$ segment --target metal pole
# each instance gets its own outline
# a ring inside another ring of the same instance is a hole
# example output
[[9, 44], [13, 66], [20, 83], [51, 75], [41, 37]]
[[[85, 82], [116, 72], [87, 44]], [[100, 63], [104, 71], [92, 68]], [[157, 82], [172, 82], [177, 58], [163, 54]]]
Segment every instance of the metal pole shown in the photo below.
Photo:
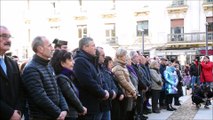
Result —
[[142, 30], [142, 53], [144, 56], [144, 30]]
[[206, 55], [208, 55], [208, 23], [206, 21]]

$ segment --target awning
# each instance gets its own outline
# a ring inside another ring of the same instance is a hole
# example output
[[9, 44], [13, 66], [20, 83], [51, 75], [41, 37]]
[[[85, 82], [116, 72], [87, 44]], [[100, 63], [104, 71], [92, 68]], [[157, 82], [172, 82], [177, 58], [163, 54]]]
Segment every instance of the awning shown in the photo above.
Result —
[[[199, 54], [202, 55], [206, 55], [206, 50], [199, 50]], [[208, 50], [208, 55], [213, 55], [213, 50]]]

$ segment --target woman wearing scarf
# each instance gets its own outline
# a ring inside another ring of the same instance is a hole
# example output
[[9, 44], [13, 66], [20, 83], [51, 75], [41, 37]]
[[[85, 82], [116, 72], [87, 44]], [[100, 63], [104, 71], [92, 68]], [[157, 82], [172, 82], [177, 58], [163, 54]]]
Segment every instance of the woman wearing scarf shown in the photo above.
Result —
[[78, 97], [79, 95], [78, 91], [74, 84], [74, 80], [76, 80], [76, 78], [72, 70], [73, 69], [74, 61], [71, 53], [64, 50], [56, 50], [53, 55], [53, 56], [51, 60], [51, 65], [53, 66], [55, 73], [57, 76], [57, 82], [62, 92], [63, 96], [64, 96], [69, 107], [69, 111], [65, 120], [75, 120], [78, 118], [78, 114], [80, 115], [84, 115], [87, 113], [87, 109], [83, 106]]

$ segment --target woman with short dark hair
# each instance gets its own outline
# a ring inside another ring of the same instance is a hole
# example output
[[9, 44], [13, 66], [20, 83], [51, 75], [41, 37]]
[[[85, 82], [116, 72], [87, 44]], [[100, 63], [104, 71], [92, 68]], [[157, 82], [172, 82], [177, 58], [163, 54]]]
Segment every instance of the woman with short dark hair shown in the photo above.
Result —
[[121, 104], [120, 104], [124, 97], [124, 95], [121, 89], [121, 88], [118, 83], [115, 76], [112, 72], [112, 69], [114, 65], [113, 62], [112, 58], [110, 56], [106, 56], [104, 61], [104, 65], [106, 69], [105, 70], [104, 72], [106, 81], [108, 81], [113, 88], [114, 91], [115, 89], [116, 95], [117, 95], [115, 99], [112, 99], [111, 104], [111, 120], [120, 120], [122, 118], [122, 114], [120, 113], [122, 113]]
[[76, 78], [72, 70], [73, 69], [74, 61], [71, 52], [69, 52], [65, 50], [56, 50], [53, 55], [52, 59], [51, 60], [51, 65], [53, 66], [55, 73], [57, 76], [57, 81], [58, 85], [60, 88], [64, 97], [65, 97], [66, 101], [67, 102], [69, 107], [69, 111], [67, 115], [66, 120], [76, 120], [77, 116], [78, 118], [78, 113], [84, 115], [87, 113], [87, 109], [83, 106], [78, 97], [79, 93], [73, 82], [77, 79]]

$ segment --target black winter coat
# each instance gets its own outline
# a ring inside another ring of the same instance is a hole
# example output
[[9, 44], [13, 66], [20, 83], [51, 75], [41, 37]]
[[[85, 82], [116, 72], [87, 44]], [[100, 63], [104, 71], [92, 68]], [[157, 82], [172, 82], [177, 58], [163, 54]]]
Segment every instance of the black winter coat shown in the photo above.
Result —
[[0, 120], [9, 120], [12, 116], [14, 112], [14, 110], [19, 110], [23, 112], [24, 101], [23, 94], [23, 90], [21, 81], [20, 72], [17, 63], [10, 58], [6, 56], [5, 56], [4, 60], [7, 67], [7, 74], [6, 76], [4, 72], [1, 67], [0, 65]]
[[193, 76], [199, 76], [199, 69], [193, 62], [190, 68], [190, 75]]
[[80, 100], [79, 99], [74, 87], [75, 87], [71, 79], [66, 76], [62, 74], [61, 74], [57, 76], [57, 81], [58, 85], [60, 88], [62, 92], [62, 93], [66, 100], [69, 107], [69, 111], [67, 115], [67, 117], [72, 117], [76, 118], [78, 117], [78, 113], [83, 113], [84, 111], [83, 106]]
[[52, 119], [56, 119], [60, 115], [61, 111], [68, 111], [68, 106], [57, 84], [55, 77], [53, 68], [50, 65], [48, 60], [45, 60], [38, 56], [39, 55], [34, 55], [32, 60], [27, 64], [23, 72], [23, 83], [27, 91], [28, 102], [29, 106], [30, 117], [36, 119], [47, 120]]
[[99, 74], [97, 70], [98, 69], [95, 61], [95, 57], [92, 56], [85, 52], [81, 50], [79, 51], [77, 51], [75, 58], [75, 64], [73, 69], [78, 81], [75, 83], [77, 83], [76, 86], [78, 87], [79, 93], [79, 97], [82, 103], [87, 109], [87, 114], [96, 114], [101, 112], [100, 103], [105, 96], [106, 93], [105, 92], [102, 86], [103, 86], [103, 84], [101, 80], [99, 78]]

